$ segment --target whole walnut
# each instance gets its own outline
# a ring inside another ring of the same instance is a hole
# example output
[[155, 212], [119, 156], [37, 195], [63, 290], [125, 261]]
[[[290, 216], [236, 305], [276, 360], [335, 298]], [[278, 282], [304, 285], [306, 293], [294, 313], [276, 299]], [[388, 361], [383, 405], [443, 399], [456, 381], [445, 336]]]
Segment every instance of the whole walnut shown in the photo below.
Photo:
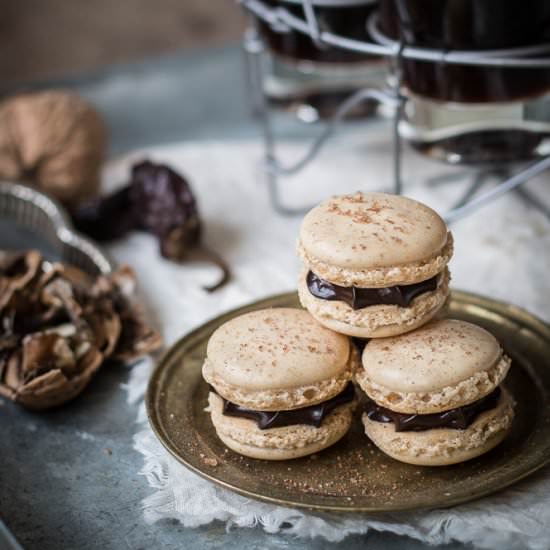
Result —
[[0, 102], [0, 178], [23, 181], [40, 189], [66, 204], [72, 205], [98, 193], [100, 171], [106, 148], [106, 130], [100, 115], [90, 104], [75, 94], [65, 91], [57, 90], [17, 95]]

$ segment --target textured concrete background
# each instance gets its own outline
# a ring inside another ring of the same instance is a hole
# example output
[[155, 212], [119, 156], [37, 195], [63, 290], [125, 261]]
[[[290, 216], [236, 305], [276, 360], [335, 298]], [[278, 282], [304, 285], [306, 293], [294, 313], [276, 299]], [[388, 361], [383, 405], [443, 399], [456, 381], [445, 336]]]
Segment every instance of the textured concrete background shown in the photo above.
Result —
[[[257, 134], [257, 129], [248, 116], [241, 76], [241, 61], [238, 49], [224, 44], [238, 39], [243, 16], [230, 0], [29, 0], [0, 0], [0, 87], [7, 90], [29, 81], [46, 81], [46, 85], [69, 86], [91, 100], [104, 115], [110, 131], [112, 154], [154, 144], [174, 141], [219, 138], [235, 139]], [[184, 529], [179, 523], [167, 522], [145, 525], [140, 501], [153, 491], [138, 473], [143, 459], [132, 447], [136, 409], [126, 404], [126, 395], [121, 386], [128, 378], [127, 368], [104, 368], [78, 400], [49, 414], [31, 414], [0, 400], [0, 514], [26, 549], [54, 550], [185, 549], [305, 549], [358, 550], [362, 548], [393, 550], [419, 550], [427, 547], [410, 539], [377, 533], [352, 537], [337, 545], [322, 540], [302, 541], [286, 536], [268, 535], [257, 529], [235, 529], [228, 534], [220, 523], [197, 529]], [[288, 121], [280, 127], [285, 136], [301, 136], [311, 132]], [[0, 246], [15, 246], [19, 235], [0, 227]], [[103, 66], [132, 61], [138, 63], [109, 69]], [[217, 45], [222, 47], [194, 52], [194, 47]], [[144, 64], [140, 58], [157, 58]]]
[[[282, 535], [268, 535], [259, 529], [235, 529], [228, 533], [220, 523], [197, 529], [186, 529], [176, 522], [164, 521], [148, 526], [143, 520], [141, 500], [153, 492], [139, 472], [144, 458], [131, 447], [135, 429], [136, 407], [126, 404], [126, 392], [120, 387], [129, 379], [126, 367], [103, 368], [82, 395], [71, 404], [45, 414], [32, 414], [0, 399], [0, 515], [27, 550], [87, 550], [212, 549], [359, 550], [365, 548], [391, 550], [422, 550], [430, 547], [407, 538], [375, 533], [351, 537], [337, 545], [323, 540], [305, 541]], [[109, 127], [112, 151], [121, 152], [156, 143], [214, 138], [236, 139], [258, 134], [258, 129], [249, 117], [242, 82], [241, 53], [234, 45], [99, 72], [95, 75], [75, 80], [65, 79], [53, 83], [68, 86], [91, 100], [103, 114]], [[278, 128], [286, 137], [305, 135], [308, 129], [287, 119]], [[17, 237], [0, 226], [0, 244], [17, 246]], [[449, 545], [444, 550], [458, 550], [463, 545]]]

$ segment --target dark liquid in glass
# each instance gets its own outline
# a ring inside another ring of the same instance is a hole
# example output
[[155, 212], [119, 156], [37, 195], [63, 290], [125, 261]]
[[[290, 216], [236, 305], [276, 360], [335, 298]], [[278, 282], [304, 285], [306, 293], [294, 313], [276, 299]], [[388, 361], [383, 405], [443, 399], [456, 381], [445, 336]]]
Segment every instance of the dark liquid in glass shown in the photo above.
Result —
[[[381, 0], [380, 13], [380, 26], [382, 31], [392, 38], [402, 38], [406, 44], [445, 50], [481, 50], [511, 48], [535, 45], [550, 42], [550, 0]], [[550, 68], [533, 69], [481, 67], [466, 65], [456, 65], [410, 60], [405, 60], [403, 66], [404, 84], [413, 92], [424, 97], [445, 101], [462, 102], [496, 102], [517, 100], [542, 94], [550, 89]]]
[[[287, 68], [292, 67], [296, 72], [295, 79], [290, 75], [285, 75], [289, 90], [280, 94], [267, 92], [268, 99], [272, 105], [299, 113], [303, 107], [312, 108], [317, 118], [327, 119], [333, 116], [340, 104], [350, 95], [362, 87], [383, 84], [384, 77], [381, 71], [381, 58], [325, 45], [319, 47], [309, 36], [292, 30], [282, 33], [276, 32], [266, 23], [259, 19], [258, 24], [263, 37], [274, 60]], [[361, 41], [369, 40], [366, 25], [367, 20], [377, 8], [377, 0], [342, 0], [324, 1], [322, 6], [313, 0], [313, 7], [320, 30]], [[271, 7], [275, 8], [279, 7], [284, 8], [297, 17], [306, 19], [302, 3], [282, 0], [263, 0]], [[373, 115], [376, 111], [376, 102], [368, 100], [363, 102], [349, 114], [347, 118], [363, 118]]]
[[543, 138], [540, 134], [524, 130], [509, 129], [511, 130], [489, 130], [469, 133], [442, 139], [434, 143], [422, 142], [413, 142], [412, 145], [421, 153], [442, 159], [450, 160], [452, 155], [460, 155], [459, 163], [470, 164], [489, 164], [502, 162], [504, 163], [513, 161], [534, 158], [536, 150]]
[[[404, 44], [443, 50], [476, 50], [504, 49], [536, 45], [550, 42], [550, 1], [543, 0], [380, 0], [380, 30], [392, 38], [404, 40]], [[405, 59], [403, 63], [403, 84], [410, 92], [423, 98], [444, 102], [471, 103], [493, 103], [530, 100], [550, 91], [550, 68], [501, 68], [451, 64]], [[446, 138], [433, 142], [411, 142], [421, 152], [445, 159], [466, 163], [503, 162], [528, 159], [537, 155], [536, 151], [545, 134], [523, 129], [487, 129]]]
[[[274, 97], [269, 97], [269, 101], [273, 106], [287, 109], [297, 111], [304, 105], [312, 107], [316, 112], [319, 119], [327, 119], [334, 115], [334, 114], [343, 101], [348, 98], [352, 90], [346, 89], [337, 89], [323, 92], [304, 93], [289, 99], [281, 99]], [[377, 103], [373, 100], [367, 100], [362, 102], [353, 109], [347, 115], [347, 119], [360, 119], [376, 114]]]
[[[304, 60], [322, 63], [345, 63], [364, 62], [374, 58], [373, 56], [327, 46], [321, 49], [306, 35], [292, 30], [285, 33], [274, 32], [266, 23], [260, 21], [260, 28], [272, 52], [283, 57], [298, 61]], [[362, 4], [355, 3], [350, 5], [336, 0], [334, 6], [314, 5], [314, 9], [320, 29], [353, 39], [364, 41], [368, 39], [366, 28], [366, 21], [376, 8], [376, 2], [372, 0], [367, 0]], [[293, 14], [303, 19], [305, 18], [303, 7], [301, 3], [286, 2], [281, 0], [265, 0], [265, 3], [272, 7], [283, 7]]]

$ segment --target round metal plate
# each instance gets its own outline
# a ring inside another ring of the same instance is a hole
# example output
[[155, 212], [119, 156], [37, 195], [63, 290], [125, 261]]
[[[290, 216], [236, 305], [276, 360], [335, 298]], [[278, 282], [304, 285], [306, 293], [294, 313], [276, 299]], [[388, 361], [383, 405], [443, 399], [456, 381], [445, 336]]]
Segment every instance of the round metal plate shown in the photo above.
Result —
[[229, 312], [203, 325], [180, 340], [165, 354], [151, 378], [146, 399], [150, 423], [162, 443], [173, 456], [201, 476], [246, 496], [281, 505], [328, 511], [363, 512], [381, 512], [450, 506], [488, 495], [518, 481], [550, 462], [550, 440], [548, 436], [550, 383], [550, 326], [516, 307], [471, 294], [454, 291], [449, 316], [477, 323], [490, 331], [498, 338], [513, 361], [506, 383], [517, 403], [516, 414], [511, 434], [502, 444], [482, 457], [455, 466], [423, 468], [394, 461], [378, 450], [364, 434], [360, 420], [360, 406], [350, 432], [336, 445], [314, 456], [285, 462], [272, 462], [245, 458], [227, 449], [217, 437], [209, 416], [204, 410], [207, 404], [208, 387], [200, 376], [207, 342], [213, 331], [230, 318], [255, 309], [270, 307], [300, 307], [295, 293], [278, 295]]

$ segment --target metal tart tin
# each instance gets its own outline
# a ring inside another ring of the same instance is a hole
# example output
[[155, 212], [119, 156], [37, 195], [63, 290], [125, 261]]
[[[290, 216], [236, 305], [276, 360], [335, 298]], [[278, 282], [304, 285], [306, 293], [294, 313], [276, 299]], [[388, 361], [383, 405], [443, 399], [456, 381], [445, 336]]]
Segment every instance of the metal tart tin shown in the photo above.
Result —
[[0, 249], [38, 249], [49, 259], [61, 261], [73, 265], [94, 276], [112, 272], [114, 264], [95, 244], [75, 231], [65, 210], [57, 201], [30, 187], [17, 183], [0, 181]]

